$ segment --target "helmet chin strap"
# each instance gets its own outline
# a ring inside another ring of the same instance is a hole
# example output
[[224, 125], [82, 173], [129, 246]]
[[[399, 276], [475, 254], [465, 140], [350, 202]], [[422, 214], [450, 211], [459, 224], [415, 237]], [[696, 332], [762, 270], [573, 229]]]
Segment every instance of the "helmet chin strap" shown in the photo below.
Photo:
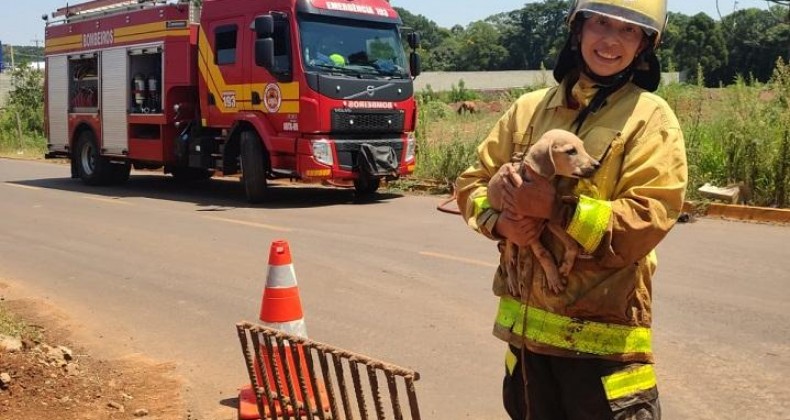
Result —
[[588, 106], [582, 109], [572, 125], [575, 125], [575, 133], [578, 135], [583, 124], [590, 114], [596, 112], [606, 105], [606, 99], [623, 86], [630, 80], [633, 74], [633, 70], [636, 59], [625, 69], [611, 76], [600, 76], [594, 73], [587, 65], [583, 59], [580, 48], [576, 48], [576, 58], [578, 67], [588, 77], [595, 82], [595, 86], [598, 90], [593, 97]]

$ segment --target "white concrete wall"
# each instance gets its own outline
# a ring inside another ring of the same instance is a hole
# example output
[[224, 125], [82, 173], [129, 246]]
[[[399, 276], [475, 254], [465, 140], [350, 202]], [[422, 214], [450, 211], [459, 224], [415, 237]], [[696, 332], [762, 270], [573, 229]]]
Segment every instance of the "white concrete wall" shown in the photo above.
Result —
[[0, 108], [4, 107], [8, 93], [11, 88], [11, 77], [9, 73], [0, 73]]
[[[415, 78], [415, 89], [419, 91], [425, 89], [429, 84], [434, 91], [449, 91], [453, 85], [458, 86], [460, 80], [464, 80], [465, 88], [475, 90], [499, 90], [539, 85], [556, 85], [551, 70], [545, 71], [503, 71], [481, 72], [426, 72]], [[679, 81], [679, 73], [662, 73], [663, 81]]]

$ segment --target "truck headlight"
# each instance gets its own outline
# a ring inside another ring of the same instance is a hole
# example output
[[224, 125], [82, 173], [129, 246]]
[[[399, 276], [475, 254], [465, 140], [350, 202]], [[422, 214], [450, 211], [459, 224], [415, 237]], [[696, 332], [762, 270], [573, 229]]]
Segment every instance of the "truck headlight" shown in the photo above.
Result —
[[408, 134], [407, 141], [405, 158], [405, 162], [410, 162], [415, 159], [416, 145], [416, 138], [414, 132], [409, 132]]
[[314, 157], [318, 162], [329, 166], [333, 166], [333, 157], [331, 144], [328, 140], [324, 139], [317, 140], [312, 140], [312, 152]]

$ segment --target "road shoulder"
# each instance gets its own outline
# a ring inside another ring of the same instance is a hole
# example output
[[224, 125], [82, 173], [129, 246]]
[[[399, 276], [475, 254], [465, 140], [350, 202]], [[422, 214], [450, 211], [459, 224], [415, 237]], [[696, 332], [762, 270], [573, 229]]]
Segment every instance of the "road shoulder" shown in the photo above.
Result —
[[9, 286], [0, 281], [0, 309], [41, 331], [40, 343], [22, 339], [22, 348], [13, 352], [0, 350], [0, 376], [4, 373], [6, 381], [0, 390], [0, 419], [13, 420], [56, 418], [67, 420], [120, 419], [189, 419], [181, 394], [182, 385], [175, 375], [174, 363], [157, 363], [138, 354], [112, 360], [102, 360], [91, 356], [91, 349], [73, 341], [68, 315], [40, 299], [22, 298], [4, 299]]

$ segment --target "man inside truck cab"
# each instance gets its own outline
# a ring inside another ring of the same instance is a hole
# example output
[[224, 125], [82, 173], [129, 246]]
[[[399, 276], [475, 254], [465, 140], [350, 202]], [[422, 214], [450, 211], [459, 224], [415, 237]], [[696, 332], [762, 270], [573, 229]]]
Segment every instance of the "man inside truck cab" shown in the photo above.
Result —
[[321, 53], [319, 53], [316, 61], [320, 64], [333, 65], [338, 67], [342, 67], [346, 65], [346, 60], [341, 54], [337, 53], [333, 53], [328, 56]]
[[332, 38], [330, 39], [325, 39], [305, 40], [305, 46], [304, 50], [305, 58], [305, 62], [311, 65], [343, 67], [347, 64], [347, 60], [344, 55], [340, 53], [342, 45], [342, 41]]

